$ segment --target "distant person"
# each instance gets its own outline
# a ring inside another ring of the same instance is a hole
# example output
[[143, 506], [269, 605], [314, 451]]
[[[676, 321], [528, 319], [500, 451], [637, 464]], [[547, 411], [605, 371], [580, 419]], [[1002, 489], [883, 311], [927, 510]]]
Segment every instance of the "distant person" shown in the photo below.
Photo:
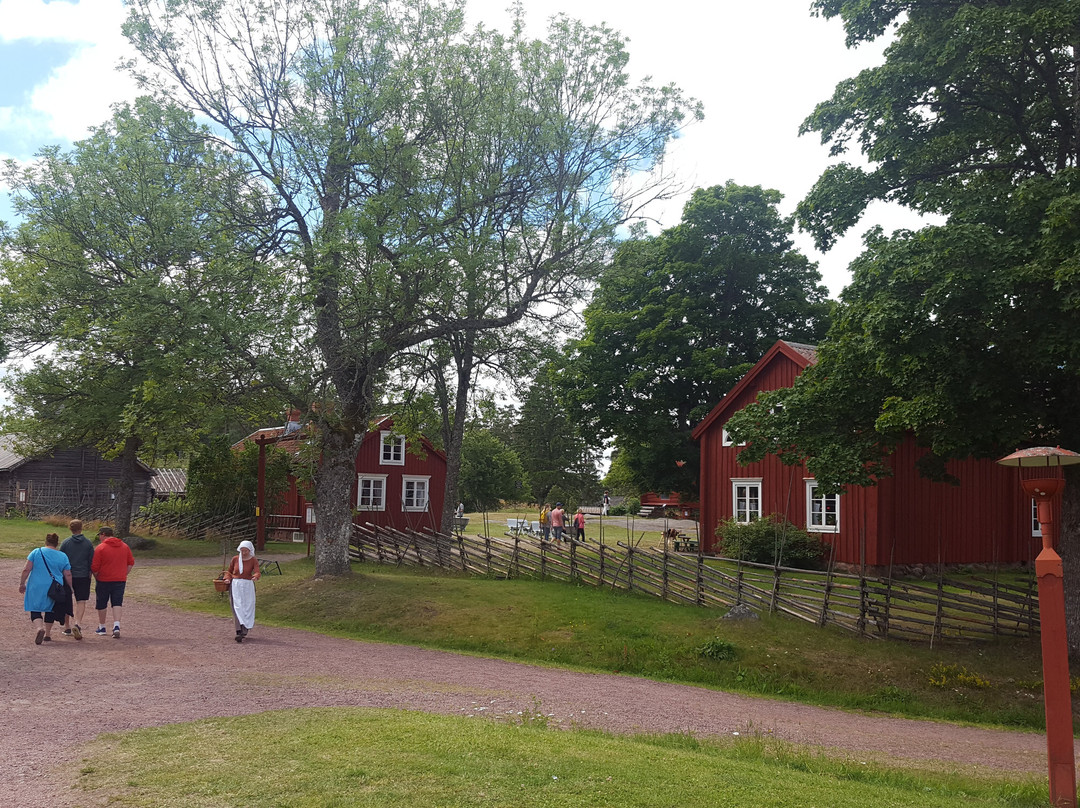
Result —
[[456, 518], [460, 519], [464, 517], [465, 511], [465, 507], [463, 502], [459, 502], [457, 507], [455, 513]]
[[[45, 545], [30, 552], [20, 578], [19, 592], [24, 595], [24, 610], [29, 613], [31, 622], [35, 632], [35, 644], [40, 645], [46, 641], [51, 642], [51, 632], [55, 622], [63, 622], [63, 617], [70, 609], [70, 588], [71, 582], [70, 563], [67, 556], [58, 550], [59, 538], [57, 534], [51, 533], [46, 536]], [[49, 596], [49, 588], [53, 581], [63, 584], [67, 595], [68, 604], [58, 603]]]
[[242, 643], [248, 632], [254, 625], [256, 595], [254, 582], [261, 577], [259, 562], [254, 553], [254, 545], [249, 541], [242, 541], [237, 548], [238, 554], [232, 558], [223, 578], [229, 583], [230, 601], [234, 617], [235, 639], [236, 643]]
[[573, 523], [575, 530], [575, 539], [582, 542], [586, 542], [585, 533], [585, 516], [581, 507], [579, 507], [576, 512], [573, 518]]
[[608, 515], [611, 499], [608, 491], [604, 491], [602, 502], [601, 515], [605, 516]]
[[107, 636], [106, 623], [108, 608], [111, 603], [114, 622], [112, 632], [113, 638], [119, 639], [121, 614], [127, 578], [134, 565], [134, 560], [130, 547], [114, 535], [112, 527], [104, 526], [99, 529], [98, 536], [101, 541], [94, 553], [91, 570], [96, 580], [96, 606], [98, 614], [99, 624], [94, 634], [101, 636]]
[[565, 526], [565, 513], [562, 502], [557, 502], [555, 509], [551, 511], [550, 516], [551, 526], [555, 541], [561, 543], [563, 533]]
[[72, 619], [65, 622], [64, 635], [73, 635], [76, 640], [82, 639], [81, 623], [85, 617], [86, 605], [90, 595], [92, 575], [91, 570], [92, 560], [95, 552], [93, 543], [82, 534], [82, 520], [72, 519], [68, 526], [71, 534], [58, 548], [68, 557], [71, 567], [72, 586], [75, 604]]
[[551, 528], [550, 507], [550, 503], [544, 503], [540, 511], [539, 520], [543, 541], [548, 542], [550, 539]]

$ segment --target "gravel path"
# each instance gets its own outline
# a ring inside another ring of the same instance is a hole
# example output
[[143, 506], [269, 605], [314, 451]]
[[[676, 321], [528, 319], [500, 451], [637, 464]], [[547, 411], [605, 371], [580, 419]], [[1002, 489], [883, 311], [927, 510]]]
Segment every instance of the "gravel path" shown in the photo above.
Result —
[[[538, 704], [551, 723], [626, 732], [686, 732], [702, 737], [757, 733], [837, 751], [858, 758], [927, 764], [958, 772], [1045, 772], [1045, 736], [862, 715], [622, 676], [580, 673], [403, 646], [364, 643], [297, 630], [256, 626], [244, 645], [233, 642], [231, 620], [180, 611], [140, 601], [139, 573], [148, 563], [136, 568], [125, 605], [122, 639], [89, 636], [80, 642], [56, 634], [54, 642], [36, 647], [16, 588], [22, 562], [0, 560], [0, 623], [3, 640], [0, 644], [0, 760], [5, 761], [0, 806], [79, 806], [79, 793], [70, 791], [63, 767], [79, 766], [78, 745], [101, 733], [234, 714], [295, 707], [346, 705], [411, 709], [449, 714], [494, 717], [513, 716]], [[47, 751], [42, 738], [66, 737], [68, 746]], [[46, 755], [61, 765], [41, 764]], [[243, 700], [228, 697], [243, 690]]]

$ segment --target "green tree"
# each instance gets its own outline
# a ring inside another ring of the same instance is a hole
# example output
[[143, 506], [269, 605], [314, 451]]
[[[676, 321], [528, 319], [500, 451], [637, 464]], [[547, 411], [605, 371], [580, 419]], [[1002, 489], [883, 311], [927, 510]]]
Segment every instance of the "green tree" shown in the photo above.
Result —
[[525, 473], [515, 452], [498, 439], [485, 430], [470, 430], [465, 433], [461, 453], [462, 458], [460, 475], [462, 500], [469, 511], [484, 511], [498, 508], [501, 500], [520, 501], [526, 491]]
[[254, 365], [275, 326], [288, 320], [288, 307], [274, 300], [281, 288], [268, 283], [255, 248], [259, 235], [228, 226], [243, 218], [250, 227], [266, 220], [265, 200], [236, 158], [213, 146], [198, 133], [189, 114], [146, 98], [117, 109], [113, 117], [68, 153], [48, 147], [26, 168], [9, 161], [3, 174], [22, 224], [4, 234], [0, 299], [4, 339], [17, 358], [33, 358], [29, 366], [10, 370], [3, 382], [12, 399], [4, 425], [29, 452], [89, 444], [124, 461], [117, 495], [117, 529], [124, 536], [130, 525], [135, 464], [141, 456], [176, 454], [184, 448], [215, 406], [223, 405], [230, 393], [257, 390]]
[[621, 245], [585, 312], [585, 335], [570, 345], [566, 376], [569, 407], [583, 432], [599, 440], [613, 438], [641, 491], [654, 490], [696, 496], [698, 453], [690, 438], [691, 430], [778, 338], [813, 342], [823, 332], [827, 313], [826, 293], [814, 264], [791, 246], [792, 221], [778, 214], [779, 192], [729, 183], [696, 191], [686, 205], [681, 223], [656, 237], [634, 239]]
[[537, 374], [522, 404], [519, 417], [514, 427], [513, 445], [528, 476], [532, 500], [540, 504], [551, 501], [551, 490], [557, 486], [568, 501], [579, 503], [598, 501], [601, 493], [597, 472], [599, 447], [589, 443], [569, 416], [563, 401], [564, 388], [554, 367], [548, 364]]
[[186, 105], [210, 119], [277, 198], [281, 227], [290, 237], [285, 259], [299, 265], [327, 406], [320, 408], [321, 463], [314, 483], [320, 507], [315, 556], [316, 575], [347, 574], [355, 452], [376, 404], [387, 368], [403, 351], [453, 334], [511, 326], [536, 305], [576, 288], [633, 207], [668, 187], [662, 172], [649, 175], [687, 115], [700, 113], [676, 88], [629, 82], [625, 41], [609, 29], [587, 27], [561, 16], [553, 18], [546, 40], [527, 40], [520, 5], [511, 35], [465, 26], [463, 1], [379, 0], [363, 4], [317, 0], [132, 0], [125, 32], [150, 68], [139, 75], [151, 85], [173, 88]]
[[[872, 230], [818, 360], [790, 390], [769, 394], [728, 423], [738, 438], [752, 441], [747, 458], [774, 449], [793, 462], [805, 457], [810, 470], [824, 485], [867, 484], [888, 471], [882, 461], [907, 433], [930, 450], [922, 470], [933, 478], [944, 478], [944, 460], [967, 455], [997, 457], [1023, 445], [1080, 446], [1080, 106], [1080, 21], [1074, 1], [966, 2], [818, 0], [817, 13], [843, 17], [849, 44], [870, 40], [896, 27], [884, 64], [841, 83], [804, 123], [839, 155], [856, 143], [870, 163], [865, 170], [843, 163], [825, 172], [797, 213], [823, 247], [856, 221], [872, 199], [892, 199], [922, 212], [948, 215], [947, 222], [889, 236]], [[1068, 470], [1062, 518], [1062, 553], [1067, 578], [1080, 581], [1080, 473]], [[1080, 586], [1066, 586], [1071, 653], [1080, 653]]]

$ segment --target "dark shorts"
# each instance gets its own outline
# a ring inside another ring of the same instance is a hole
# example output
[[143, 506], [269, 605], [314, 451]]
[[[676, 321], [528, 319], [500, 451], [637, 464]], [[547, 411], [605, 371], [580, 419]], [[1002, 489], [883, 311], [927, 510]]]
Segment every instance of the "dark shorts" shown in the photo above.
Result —
[[98, 581], [96, 587], [96, 608], [99, 610], [106, 609], [111, 601], [111, 605], [115, 607], [119, 607], [123, 605], [123, 600], [126, 583], [126, 581]]
[[43, 619], [45, 623], [51, 624], [64, 622], [64, 615], [51, 612], [37, 612], [31, 611], [29, 613], [31, 621]]
[[72, 577], [72, 587], [74, 594], [75, 601], [88, 601], [90, 596], [91, 586], [91, 577], [81, 578], [76, 578]]

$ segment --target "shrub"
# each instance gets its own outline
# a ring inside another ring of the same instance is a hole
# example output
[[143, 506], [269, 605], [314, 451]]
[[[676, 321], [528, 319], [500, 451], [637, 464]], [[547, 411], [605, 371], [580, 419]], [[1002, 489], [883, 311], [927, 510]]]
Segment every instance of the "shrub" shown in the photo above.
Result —
[[732, 661], [738, 658], [739, 654], [737, 647], [728, 640], [720, 638], [714, 638], [706, 642], [695, 650], [698, 655], [707, 658], [719, 661]]
[[726, 520], [717, 527], [717, 536], [720, 540], [719, 553], [725, 557], [758, 563], [777, 565], [806, 569], [820, 568], [825, 552], [825, 547], [819, 539], [794, 525], [782, 515], [772, 514], [765, 518], [747, 523], [738, 523], [733, 520]]

